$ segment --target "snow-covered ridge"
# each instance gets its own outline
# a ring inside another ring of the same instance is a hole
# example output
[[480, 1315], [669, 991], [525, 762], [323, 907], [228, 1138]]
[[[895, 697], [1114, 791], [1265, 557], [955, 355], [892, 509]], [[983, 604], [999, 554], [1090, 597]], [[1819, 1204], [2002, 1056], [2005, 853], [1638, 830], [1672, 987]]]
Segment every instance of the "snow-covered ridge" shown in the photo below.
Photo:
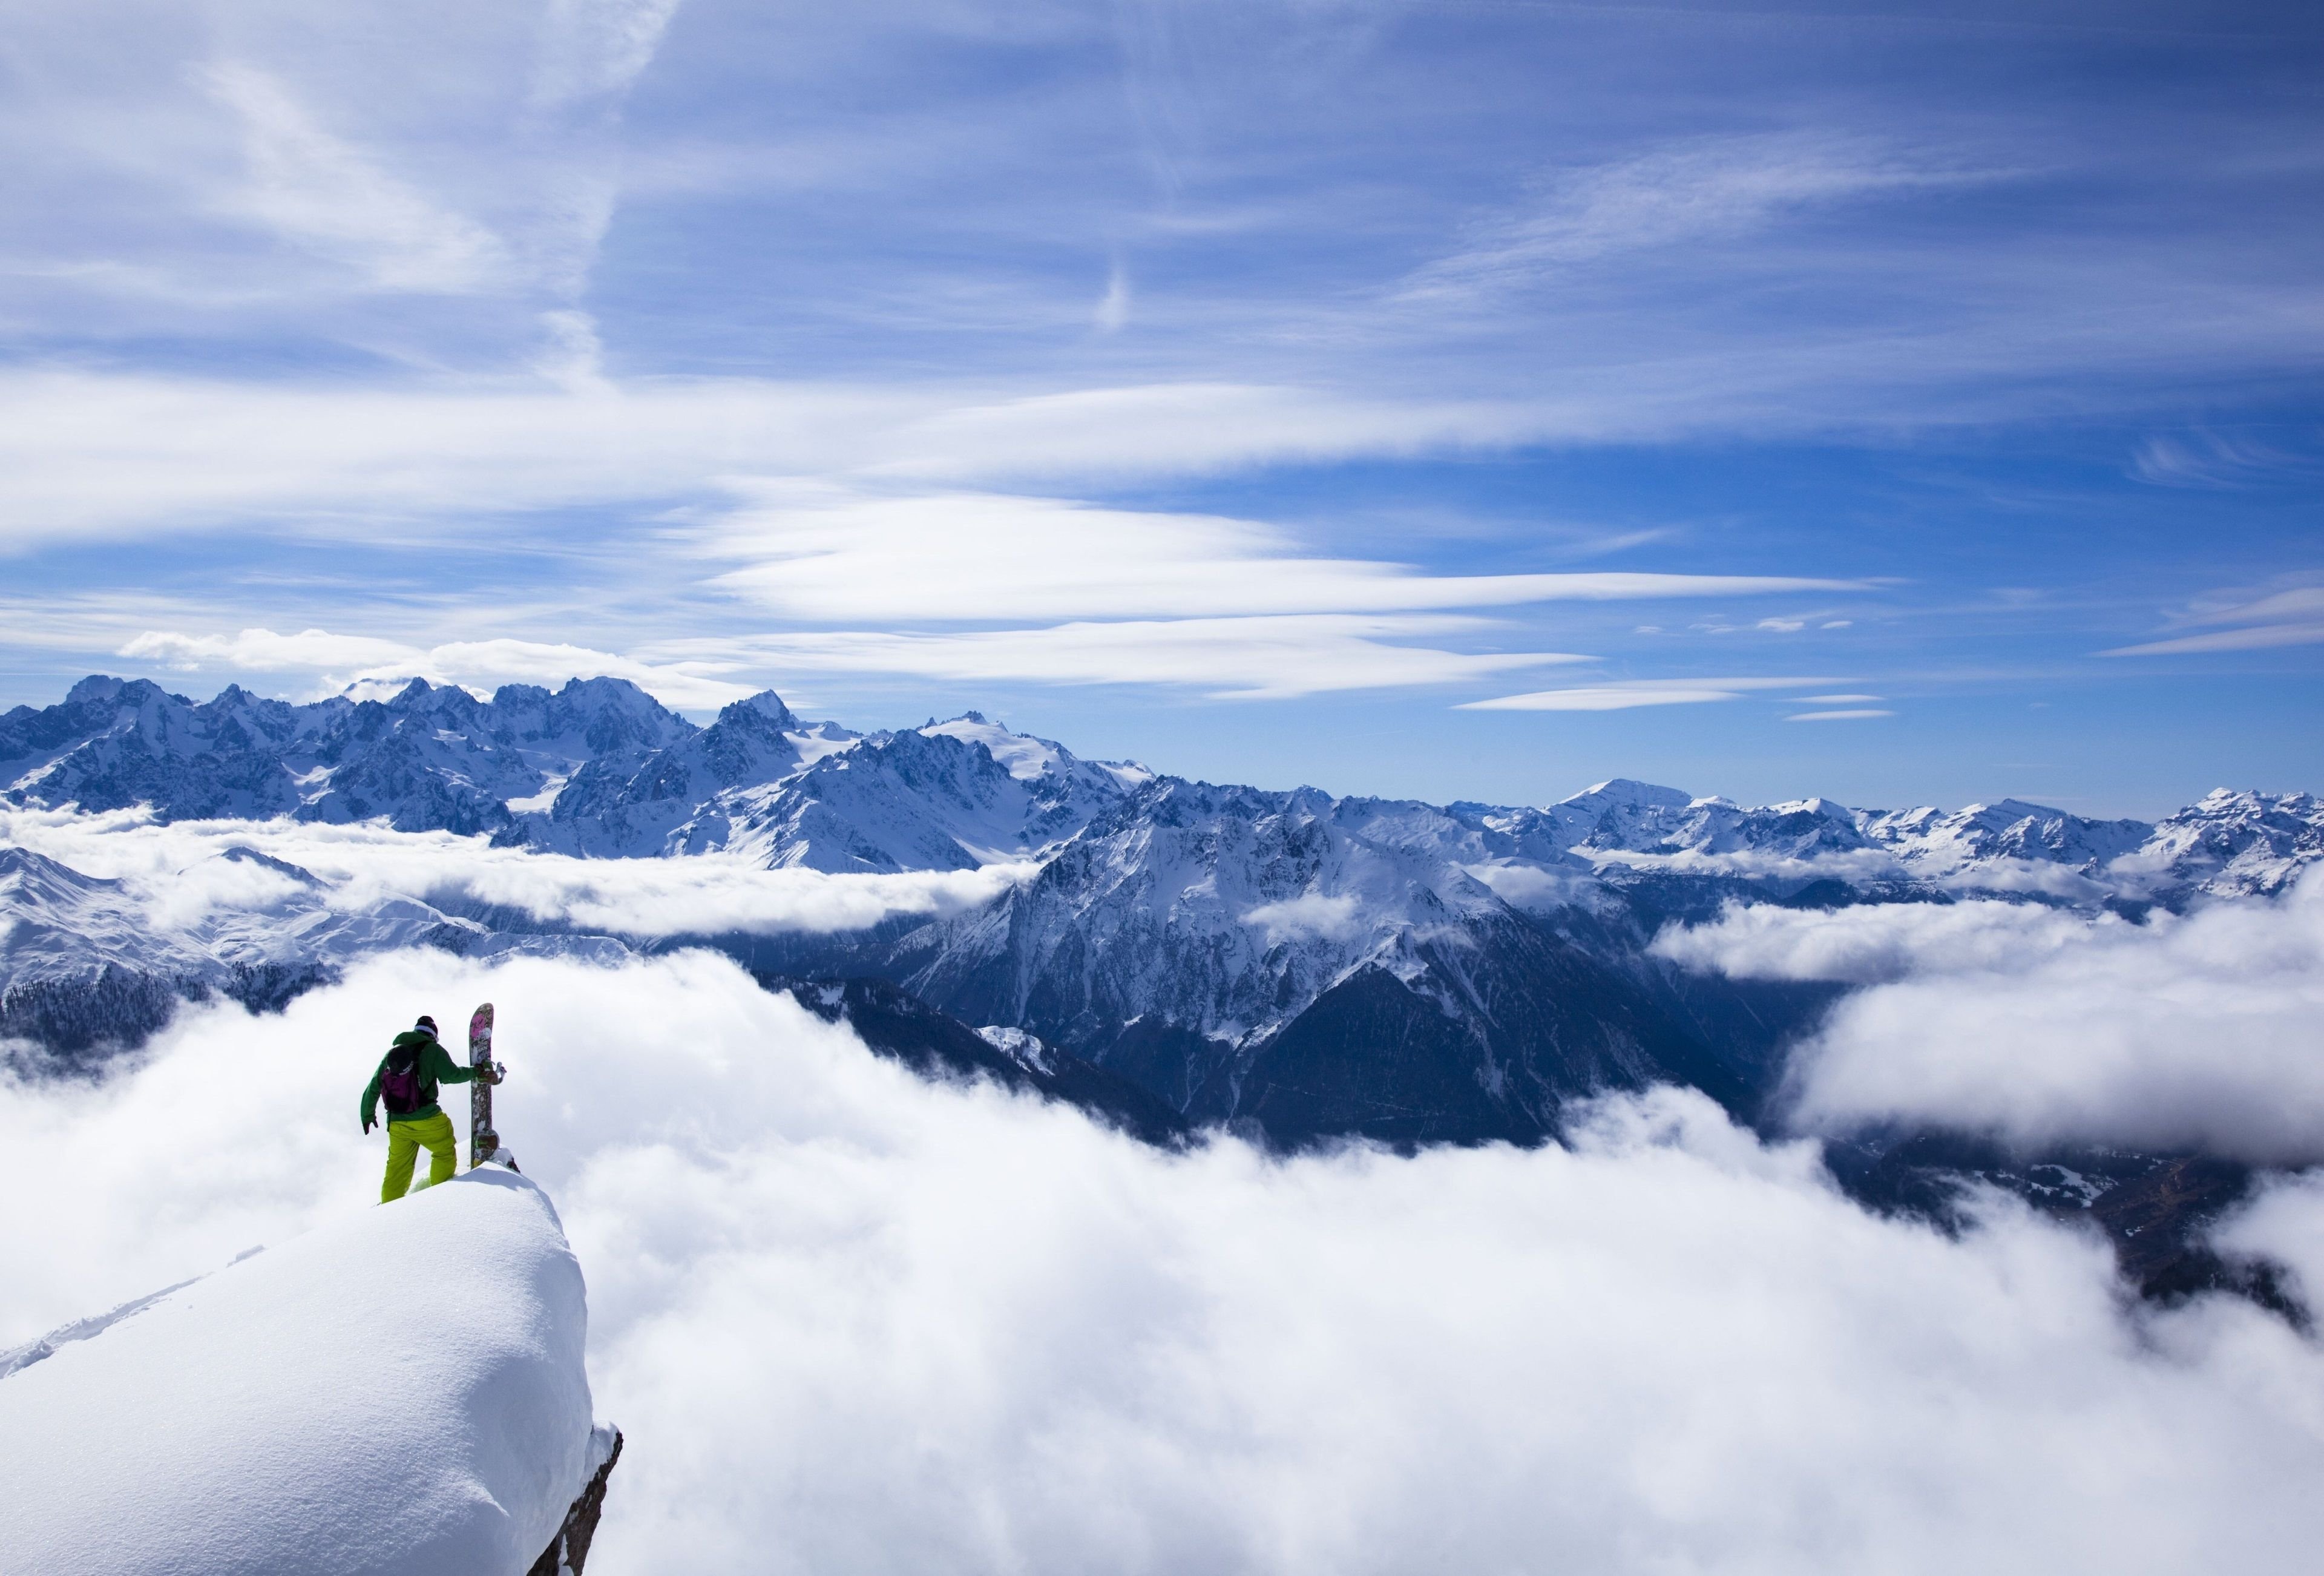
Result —
[[[548, 1198], [527, 1178], [488, 1166], [389, 1207], [356, 1210], [320, 1230], [0, 1357], [0, 1516], [8, 1569], [106, 1575], [152, 1571], [406, 1572], [524, 1571], [541, 1554], [609, 1452], [613, 1431], [595, 1426], [584, 1359], [587, 1312], [581, 1272]], [[459, 1287], [459, 1295], [428, 1297], [423, 1318], [389, 1287]]]

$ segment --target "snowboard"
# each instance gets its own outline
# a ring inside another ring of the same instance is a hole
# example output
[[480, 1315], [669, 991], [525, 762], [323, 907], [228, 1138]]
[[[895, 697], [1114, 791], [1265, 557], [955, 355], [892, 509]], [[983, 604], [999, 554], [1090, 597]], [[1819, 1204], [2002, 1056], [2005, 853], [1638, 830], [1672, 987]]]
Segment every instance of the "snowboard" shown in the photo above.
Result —
[[[493, 1157], [500, 1147], [492, 1111], [493, 1085], [480, 1079], [471, 1083], [471, 1169]], [[490, 1002], [479, 1006], [472, 1015], [468, 1033], [469, 1064], [475, 1069], [493, 1066], [492, 1057], [494, 1009]]]

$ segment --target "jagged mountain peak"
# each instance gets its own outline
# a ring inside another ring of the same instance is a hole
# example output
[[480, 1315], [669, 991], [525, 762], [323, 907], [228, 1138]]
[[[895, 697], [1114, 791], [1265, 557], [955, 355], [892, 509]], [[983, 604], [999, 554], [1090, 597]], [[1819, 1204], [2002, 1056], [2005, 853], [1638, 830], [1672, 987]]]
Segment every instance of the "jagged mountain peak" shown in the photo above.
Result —
[[573, 677], [557, 692], [558, 698], [621, 706], [624, 709], [659, 713], [667, 710], [651, 695], [629, 679], [603, 675], [586, 677]]
[[0, 719], [0, 779], [11, 802], [101, 810], [146, 804], [161, 818], [278, 816], [340, 823], [380, 819], [403, 830], [499, 831], [513, 819], [507, 803], [551, 791], [586, 760], [635, 758], [698, 731], [625, 679], [575, 679], [556, 694], [537, 687], [504, 687], [490, 699], [415, 677], [383, 699], [333, 698], [295, 706], [230, 685], [210, 702], [198, 704], [146, 681], [93, 675], [73, 687], [74, 700], [39, 711], [22, 708]]
[[2297, 811], [2312, 807], [2319, 802], [2315, 796], [2305, 792], [2272, 793], [2255, 789], [2232, 789], [2222, 787], [2212, 789], [2195, 803], [2173, 813], [2166, 821], [2244, 814], [2261, 815], [2282, 810]]
[[1076, 758], [1056, 742], [1011, 732], [1005, 724], [991, 721], [980, 712], [971, 711], [944, 722], [933, 721], [914, 731], [925, 736], [943, 736], [981, 747], [1016, 779], [1028, 780], [1071, 767]]
[[2070, 813], [2053, 806], [2012, 797], [2005, 797], [1997, 800], [1970, 804], [1953, 813], [1953, 818], [1964, 821], [1976, 821], [1989, 824], [2005, 824], [2029, 819], [2046, 819], [2068, 816]]
[[781, 731], [802, 730], [805, 725], [774, 689], [768, 689], [731, 703], [721, 710], [717, 720], [722, 723], [731, 720], [735, 722], [756, 721], [770, 723]]
[[1602, 781], [1557, 802], [1561, 806], [1589, 806], [1622, 805], [1645, 806], [1682, 807], [1692, 802], [1692, 796], [1682, 790], [1630, 779], [1618, 778]]
[[171, 696], [149, 679], [124, 679], [108, 675], [92, 674], [75, 684], [68, 693], [65, 704], [73, 705], [97, 705], [128, 700], [131, 705], [153, 697], [174, 699], [182, 705], [192, 705], [187, 697]]
[[[33, 850], [14, 845], [0, 847], [0, 880], [51, 887], [59, 890], [85, 891], [111, 888], [119, 884], [107, 879], [87, 875]], [[21, 884], [14, 889], [21, 891], [26, 889]]]
[[2160, 821], [2130, 863], [2152, 868], [2179, 880], [2194, 879], [2205, 891], [2282, 891], [2310, 864], [2324, 859], [2324, 801], [2304, 791], [2282, 794], [2219, 788]]

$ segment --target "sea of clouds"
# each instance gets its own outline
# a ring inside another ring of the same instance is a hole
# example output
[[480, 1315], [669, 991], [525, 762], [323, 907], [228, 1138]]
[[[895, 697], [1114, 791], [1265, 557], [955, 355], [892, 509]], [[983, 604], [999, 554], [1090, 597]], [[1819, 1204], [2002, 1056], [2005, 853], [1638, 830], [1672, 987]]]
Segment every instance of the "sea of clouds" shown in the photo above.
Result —
[[2141, 923], [1999, 901], [1877, 905], [1814, 912], [1765, 906], [1729, 908], [1717, 923], [1665, 933], [1655, 950], [1689, 967], [1758, 979], [1819, 980], [1861, 985], [1790, 1058], [1791, 1120], [1812, 1131], [1897, 1121], [1987, 1133], [2028, 1148], [2062, 1140], [2154, 1149], [2198, 1148], [2270, 1166], [2324, 1163], [2324, 870], [2317, 870], [2277, 899], [2217, 903], [2182, 917], [2158, 910]]
[[398, 832], [375, 824], [333, 825], [279, 819], [156, 821], [143, 807], [99, 814], [0, 806], [0, 846], [17, 843], [90, 876], [120, 880], [159, 926], [182, 928], [217, 915], [259, 910], [307, 892], [298, 877], [252, 861], [225, 857], [234, 850], [251, 850], [314, 875], [330, 908], [358, 913], [399, 898], [443, 904], [472, 903], [519, 911], [536, 922], [649, 938], [724, 933], [835, 932], [867, 928], [896, 916], [945, 916], [981, 906], [1035, 871], [1030, 862], [998, 862], [970, 870], [836, 875], [806, 868], [768, 869], [742, 858], [590, 859], [491, 845], [487, 838], [438, 831]]
[[[2324, 1531], [2324, 1350], [2276, 1317], [2232, 1297], [2158, 1310], [2126, 1300], [2101, 1241], [1993, 1199], [1960, 1237], [1868, 1214], [1833, 1190], [1807, 1144], [1763, 1143], [1698, 1096], [1667, 1089], [1601, 1104], [1565, 1147], [1268, 1157], [1228, 1138], [1178, 1155], [1139, 1146], [1062, 1105], [915, 1078], [706, 953], [607, 966], [526, 957], [492, 965], [417, 951], [379, 957], [270, 1018], [222, 1003], [188, 1010], [135, 1064], [99, 1084], [1, 1083], [0, 1346], [201, 1272], [374, 1200], [383, 1143], [358, 1134], [355, 1101], [384, 1037], [422, 1009], [455, 1024], [480, 1000], [499, 1005], [506, 1141], [556, 1199], [589, 1280], [596, 1410], [629, 1433], [592, 1572], [1273, 1571], [2306, 1571]], [[2222, 1230], [2227, 1247], [2282, 1259], [2303, 1292], [2324, 1292], [2324, 1188], [2279, 1181]], [[2011, 975], [1972, 945], [1958, 955], [2002, 982], [2102, 963], [2124, 945], [2194, 962], [2215, 928], [2200, 918], [2066, 943]], [[448, 1280], [392, 1287], [417, 1320], [463, 1293]]]

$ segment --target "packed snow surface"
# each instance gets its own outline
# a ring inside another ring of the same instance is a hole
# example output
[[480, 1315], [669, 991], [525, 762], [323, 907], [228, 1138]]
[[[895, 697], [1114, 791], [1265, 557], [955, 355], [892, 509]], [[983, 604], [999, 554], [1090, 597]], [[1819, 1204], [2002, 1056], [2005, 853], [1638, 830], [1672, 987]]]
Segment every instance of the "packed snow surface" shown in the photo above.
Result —
[[583, 1359], [586, 1321], [583, 1277], [549, 1200], [528, 1179], [488, 1166], [391, 1205], [355, 1209], [327, 1226], [0, 1359], [0, 1571], [119, 1576], [153, 1572], [520, 1576], [548, 1544], [600, 1459]]

